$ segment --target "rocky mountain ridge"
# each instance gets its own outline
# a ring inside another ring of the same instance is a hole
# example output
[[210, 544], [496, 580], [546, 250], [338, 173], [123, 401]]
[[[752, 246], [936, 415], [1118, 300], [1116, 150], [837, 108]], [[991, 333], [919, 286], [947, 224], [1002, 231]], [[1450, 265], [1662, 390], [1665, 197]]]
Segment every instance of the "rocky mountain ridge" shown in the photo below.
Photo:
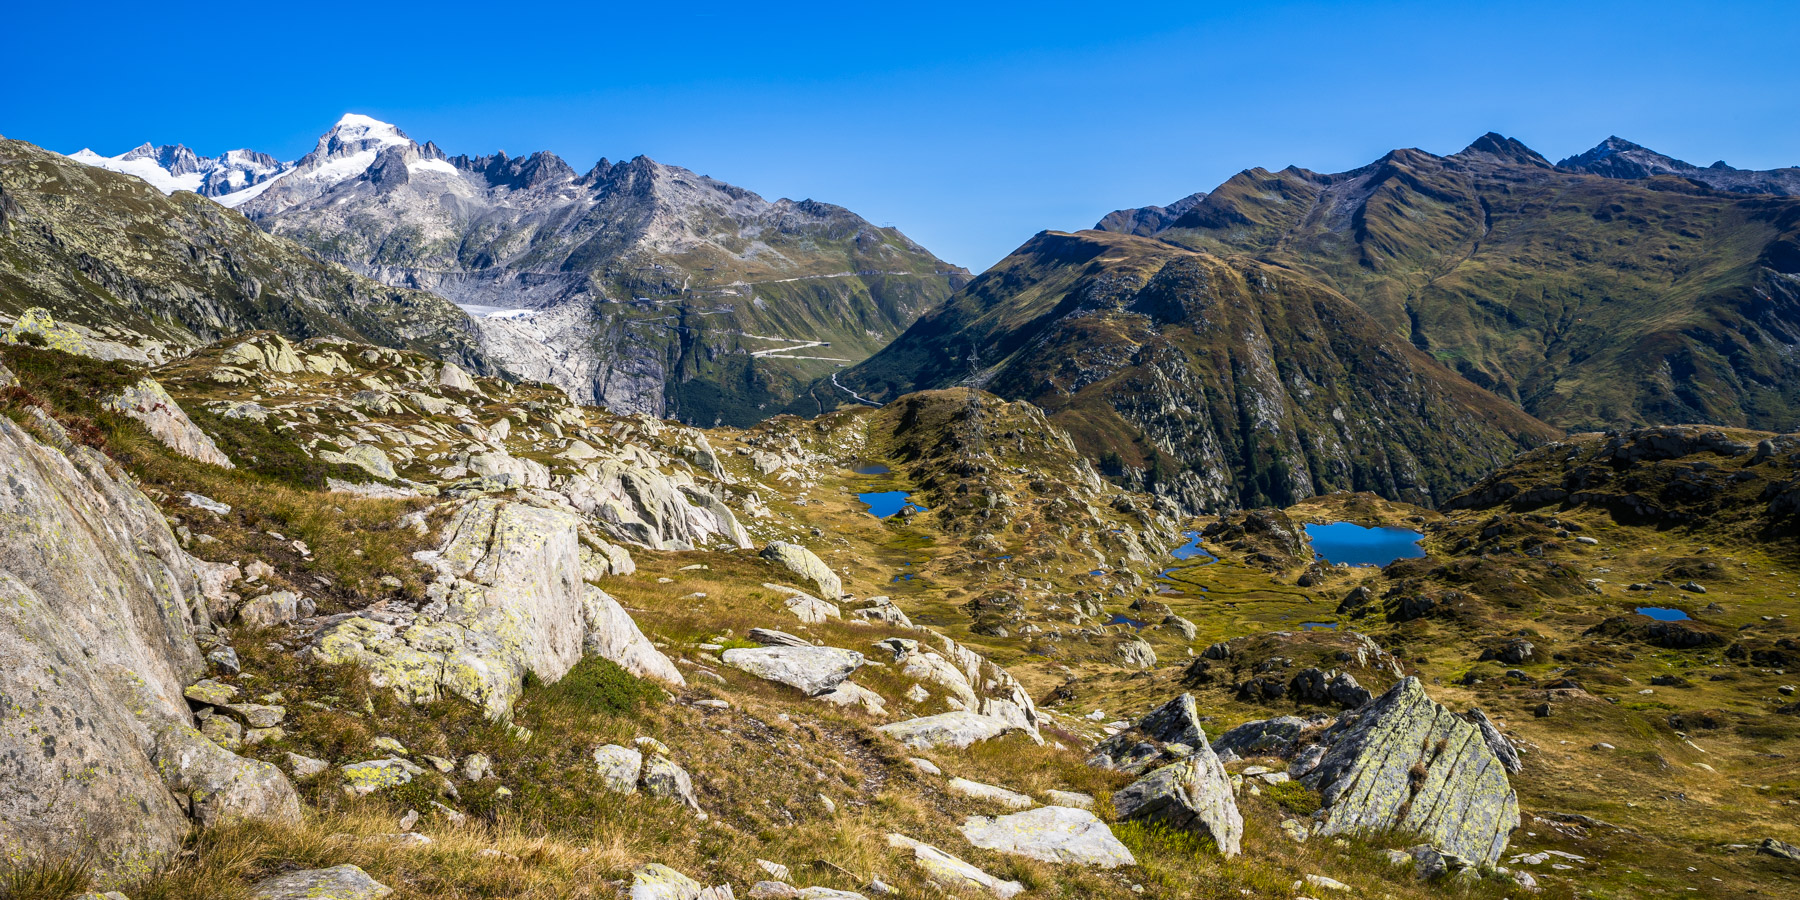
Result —
[[1684, 169], [1681, 179], [1625, 166], [1638, 150], [1582, 159], [1612, 178], [1555, 166], [1516, 140], [1490, 133], [1449, 157], [1404, 148], [1353, 171], [1326, 175], [1294, 167], [1275, 172], [1250, 168], [1218, 187], [1155, 237], [1190, 249], [1249, 256], [1308, 275], [1338, 291], [1391, 330], [1489, 390], [1553, 425], [1576, 430], [1691, 422], [1781, 430], [1792, 424], [1795, 379], [1785, 348], [1795, 344], [1800, 200], [1776, 194], [1715, 190]]
[[522, 377], [558, 384], [580, 400], [702, 424], [748, 425], [781, 409], [812, 381], [874, 352], [966, 279], [967, 272], [943, 262], [893, 228], [878, 228], [846, 209], [815, 201], [766, 200], [747, 190], [643, 157], [615, 163], [604, 160], [582, 174], [552, 153], [449, 157], [432, 143], [418, 144], [393, 125], [351, 113], [334, 125], [304, 158], [265, 180], [219, 198], [271, 233], [298, 241], [321, 257], [392, 286], [433, 292], [454, 301], [470, 314], [486, 354]]

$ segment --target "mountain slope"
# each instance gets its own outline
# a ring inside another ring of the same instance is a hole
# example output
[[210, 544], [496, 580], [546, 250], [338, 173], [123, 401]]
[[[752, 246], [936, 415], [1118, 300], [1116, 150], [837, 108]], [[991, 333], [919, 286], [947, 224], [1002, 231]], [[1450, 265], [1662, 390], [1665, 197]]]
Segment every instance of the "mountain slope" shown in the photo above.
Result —
[[167, 196], [143, 181], [70, 160], [22, 141], [0, 140], [0, 317], [14, 320], [32, 308], [44, 308], [58, 321], [82, 329], [102, 354], [147, 360], [244, 331], [268, 329], [296, 338], [336, 336], [425, 351], [479, 370], [490, 370], [467, 317], [447, 301], [423, 292], [392, 288], [316, 259], [292, 242], [263, 233], [239, 215], [207, 199], [185, 192]]
[[345, 116], [289, 173], [226, 198], [271, 233], [295, 239], [320, 255], [387, 283], [439, 292], [476, 315], [486, 349], [520, 375], [561, 385], [579, 400], [706, 424], [749, 424], [777, 411], [807, 383], [867, 357], [962, 284], [968, 273], [942, 262], [893, 228], [878, 228], [846, 209], [814, 201], [765, 200], [752, 192], [643, 157], [578, 172], [553, 154], [448, 157], [433, 144], [416, 144], [395, 127], [362, 116]]
[[1631, 182], [1560, 169], [1516, 141], [1490, 134], [1451, 157], [1400, 149], [1363, 168], [1331, 176], [1291, 167], [1276, 173], [1254, 168], [1234, 176], [1156, 237], [1208, 253], [1243, 253], [1312, 276], [1342, 293], [1398, 335], [1547, 422], [1576, 430], [1666, 422], [1702, 422], [1772, 429], [1788, 428], [1800, 412], [1800, 376], [1790, 350], [1800, 339], [1800, 198], [1732, 195], [1664, 176]]
[[1225, 259], [1126, 234], [1043, 232], [868, 361], [840, 377], [845, 386], [881, 401], [911, 390], [955, 385], [970, 374], [969, 357], [978, 353], [976, 384], [1005, 398], [1029, 400], [1045, 409], [1090, 454], [1120, 473], [1195, 510], [1278, 503], [1338, 490], [1367, 490], [1420, 503], [1443, 498], [1526, 446], [1554, 437], [1557, 432], [1460, 378], [1385, 330], [1335, 293], [1303, 276], [1243, 258]]

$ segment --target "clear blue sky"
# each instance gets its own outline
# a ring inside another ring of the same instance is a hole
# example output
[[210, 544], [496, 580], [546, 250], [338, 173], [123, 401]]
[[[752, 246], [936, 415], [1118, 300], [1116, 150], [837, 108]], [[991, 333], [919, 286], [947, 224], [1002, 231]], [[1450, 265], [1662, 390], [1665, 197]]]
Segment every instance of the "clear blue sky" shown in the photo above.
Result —
[[1489, 129], [1517, 137], [1555, 160], [1616, 134], [1701, 165], [1720, 158], [1742, 167], [1800, 166], [1800, 18], [1791, 2], [1383, 3], [865, 3], [554, 3], [161, 4], [15, 3], [6, 12], [8, 66], [0, 93], [0, 133], [68, 153], [86, 146], [114, 155], [142, 142], [185, 143], [206, 155], [244, 146], [295, 159], [344, 111], [368, 113], [455, 153], [555, 151], [577, 167], [644, 153], [773, 196], [829, 200], [904, 231], [950, 261], [982, 270], [1041, 228], [1085, 228], [1112, 208], [1168, 202], [1252, 166], [1346, 170], [1401, 145], [1449, 154]]

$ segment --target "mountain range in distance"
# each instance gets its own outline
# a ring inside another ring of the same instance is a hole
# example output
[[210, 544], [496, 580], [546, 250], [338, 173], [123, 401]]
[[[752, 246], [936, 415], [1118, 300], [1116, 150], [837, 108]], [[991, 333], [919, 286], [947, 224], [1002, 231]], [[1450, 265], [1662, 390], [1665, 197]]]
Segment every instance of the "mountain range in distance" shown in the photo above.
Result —
[[813, 200], [766, 200], [750, 191], [645, 157], [614, 163], [604, 160], [583, 174], [552, 153], [450, 157], [433, 143], [418, 144], [392, 125], [356, 114], [343, 116], [301, 160], [244, 169], [242, 159], [273, 160], [246, 150], [203, 159], [182, 147], [140, 148], [115, 159], [84, 150], [70, 158], [141, 177], [163, 190], [193, 189], [237, 210], [269, 233], [294, 240], [321, 258], [396, 287], [431, 291], [455, 302], [473, 318], [485, 354], [520, 377], [557, 384], [581, 401], [703, 424], [748, 425], [775, 413], [814, 381], [869, 356], [967, 280], [967, 270], [945, 263], [895, 229], [877, 227], [846, 209]]
[[1167, 206], [1111, 212], [1092, 232], [1040, 234], [837, 382], [877, 402], [919, 389], [966, 383], [1043, 406], [1094, 457], [1194, 509], [1287, 504], [1314, 494], [1363, 489], [1429, 506], [1473, 472], [1562, 432], [1676, 422], [1787, 430], [1800, 421], [1800, 375], [1791, 352], [1800, 342], [1800, 199], [1785, 195], [1796, 169], [1765, 172], [1693, 167], [1615, 138], [1559, 167], [1517, 141], [1490, 133], [1450, 157], [1403, 149], [1347, 173], [1252, 169]]
[[1800, 342], [1800, 169], [1750, 170], [1688, 164], [1616, 137], [1556, 165], [1518, 141], [1489, 133], [1450, 157], [1402, 149], [1349, 173], [1248, 169], [1209, 192], [1105, 216], [1091, 232], [1041, 234], [975, 281], [899, 233], [819, 201], [768, 201], [744, 189], [643, 157], [577, 171], [554, 154], [451, 156], [385, 122], [348, 114], [293, 163], [243, 149], [205, 159], [178, 145], [71, 158], [140, 177], [164, 191], [190, 189], [234, 208], [266, 232], [387, 286], [441, 295], [469, 315], [476, 345], [463, 356], [566, 390], [577, 400], [699, 424], [749, 425], [782, 411], [806, 414], [964, 383], [1041, 405], [1116, 476], [1198, 510], [1290, 502], [1330, 490], [1366, 490], [1429, 505], [1520, 451], [1564, 432], [1682, 421], [1784, 430], [1800, 412], [1800, 388], [1787, 349]]

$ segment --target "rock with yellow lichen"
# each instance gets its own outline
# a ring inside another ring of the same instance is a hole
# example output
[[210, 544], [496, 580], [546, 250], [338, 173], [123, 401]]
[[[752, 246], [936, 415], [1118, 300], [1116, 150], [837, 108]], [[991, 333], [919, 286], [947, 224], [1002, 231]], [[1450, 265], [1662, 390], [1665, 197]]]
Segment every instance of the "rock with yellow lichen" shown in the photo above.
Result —
[[586, 652], [602, 656], [638, 675], [677, 685], [685, 683], [673, 664], [645, 638], [625, 611], [611, 597], [583, 580], [584, 558], [580, 551], [581, 519], [570, 512], [499, 499], [478, 499], [462, 505], [451, 518], [441, 549], [419, 555], [438, 571], [424, 607], [382, 620], [353, 615], [321, 630], [309, 652], [325, 663], [362, 665], [373, 682], [412, 702], [426, 702], [448, 693], [476, 704], [497, 720], [507, 717], [528, 672], [547, 683], [559, 680]]

